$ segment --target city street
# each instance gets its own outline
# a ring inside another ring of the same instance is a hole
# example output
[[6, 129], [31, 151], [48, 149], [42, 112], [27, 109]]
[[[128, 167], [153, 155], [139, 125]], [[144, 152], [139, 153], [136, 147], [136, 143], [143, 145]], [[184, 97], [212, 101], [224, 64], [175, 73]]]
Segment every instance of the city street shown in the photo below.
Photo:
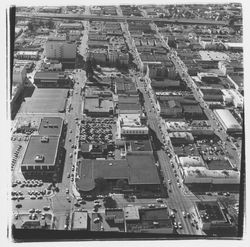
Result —
[[[192, 226], [190, 220], [183, 217], [182, 212], [187, 212], [191, 213], [196, 214], [194, 203], [189, 197], [184, 194], [183, 189], [178, 187], [177, 183], [177, 179], [171, 165], [171, 160], [168, 156], [164, 150], [158, 150], [157, 153], [162, 173], [163, 173], [165, 184], [169, 180], [171, 181], [171, 185], [166, 186], [173, 191], [169, 193], [169, 197], [166, 201], [169, 208], [175, 209], [177, 210], [176, 217], [176, 221], [180, 221], [183, 225], [183, 229], [178, 229], [179, 234], [190, 234], [203, 235], [204, 233], [199, 228], [198, 230]], [[156, 107], [150, 102], [154, 100], [151, 100], [147, 90], [145, 90], [145, 84], [141, 80], [137, 80], [138, 85], [139, 89], [143, 92], [145, 102], [144, 105], [147, 113], [149, 126], [154, 130], [159, 140], [163, 143], [163, 136], [159, 128], [160, 120], [159, 122], [159, 117], [155, 109]], [[195, 216], [197, 222], [199, 217]], [[172, 160], [173, 164], [175, 162], [173, 158]], [[177, 170], [177, 165], [175, 165], [175, 166]]]

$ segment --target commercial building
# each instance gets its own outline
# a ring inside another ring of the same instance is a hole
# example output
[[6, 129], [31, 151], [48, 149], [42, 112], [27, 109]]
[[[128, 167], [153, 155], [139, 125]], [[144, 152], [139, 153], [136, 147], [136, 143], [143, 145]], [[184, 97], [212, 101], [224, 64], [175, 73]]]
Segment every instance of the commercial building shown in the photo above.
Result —
[[39, 9], [39, 12], [54, 13], [61, 13], [61, 7], [53, 6], [46, 6], [48, 7], [43, 7]]
[[25, 151], [23, 159], [21, 165], [21, 170], [24, 176], [33, 177], [38, 177], [46, 181], [52, 179], [54, 175], [56, 170], [60, 169], [63, 164], [63, 152], [61, 152], [60, 143], [60, 139], [62, 132], [63, 126], [63, 122], [62, 118], [56, 117], [44, 117], [41, 121], [38, 131], [39, 135], [31, 135], [30, 139]]
[[34, 76], [34, 84], [39, 88], [69, 88], [72, 86], [72, 82], [69, 78], [64, 72], [44, 71], [42, 72], [36, 72], [36, 74]]
[[62, 132], [63, 125], [63, 121], [62, 118], [58, 117], [43, 117], [41, 120], [38, 130], [39, 135], [44, 136], [60, 136]]
[[115, 93], [119, 95], [121, 94], [128, 95], [137, 95], [137, 90], [135, 86], [135, 83], [129, 78], [116, 78], [114, 79], [115, 83]]
[[114, 111], [114, 104], [112, 98], [107, 98], [107, 99], [101, 96], [97, 96], [93, 95], [91, 96], [86, 96], [85, 98], [84, 109], [84, 113], [90, 116], [97, 116], [95, 117], [101, 116], [105, 117], [104, 116], [108, 117], [113, 115]]
[[126, 136], [132, 136], [130, 135], [137, 136], [148, 135], [148, 127], [144, 124], [141, 123], [141, 114], [119, 114], [118, 121], [120, 133], [121, 137]]
[[125, 218], [127, 230], [127, 232], [148, 233], [156, 233], [169, 234], [173, 234], [173, 226], [167, 208], [144, 208], [129, 207], [125, 208]]
[[118, 114], [140, 114], [142, 110], [141, 109], [141, 108], [138, 95], [122, 96], [120, 95], [118, 98], [118, 108], [117, 110]]
[[69, 41], [66, 41], [64, 37], [63, 38], [54, 36], [50, 36], [52, 37], [49, 37], [45, 45], [45, 56], [50, 59], [67, 60], [74, 60], [76, 57], [76, 49], [77, 45], [73, 42]]
[[[240, 175], [239, 171], [232, 170], [210, 169], [203, 163], [199, 157], [199, 160], [195, 160], [193, 157], [191, 162], [191, 158], [180, 158], [181, 166], [182, 170], [181, 171], [183, 182], [189, 187], [194, 190], [198, 189], [199, 190], [203, 189], [199, 185], [208, 185], [211, 190], [212, 186], [214, 186], [214, 187], [223, 185], [225, 190], [226, 189], [228, 185], [237, 189], [240, 183]], [[202, 187], [205, 189], [206, 191], [206, 187]]]
[[207, 231], [217, 231], [219, 232], [224, 231], [226, 232], [229, 228], [233, 228], [233, 225], [228, 214], [227, 215], [226, 210], [224, 206], [218, 201], [198, 201], [200, 202], [196, 202], [196, 206], [201, 219], [202, 225], [202, 230], [206, 232]]
[[60, 29], [67, 30], [81, 30], [83, 28], [82, 23], [79, 23], [75, 22], [73, 23], [61, 23], [59, 26]]
[[80, 40], [81, 34], [82, 33], [78, 30], [70, 30], [68, 34], [68, 37], [70, 41], [76, 41]]
[[79, 211], [81, 212], [76, 211], [73, 213], [72, 222], [72, 228], [70, 229], [75, 230], [88, 230], [89, 228], [89, 219], [88, 212], [86, 211]]
[[222, 89], [223, 94], [224, 102], [226, 105], [229, 104], [233, 104], [234, 106], [234, 107], [242, 109], [243, 107], [244, 100], [243, 97], [237, 90], [233, 89]]
[[180, 87], [180, 81], [176, 80], [174, 80], [166, 79], [161, 81], [155, 80], [151, 80], [151, 86], [156, 89], [161, 89], [172, 88], [176, 88]]
[[126, 142], [127, 150], [126, 150], [127, 152], [138, 153], [140, 154], [141, 152], [149, 154], [153, 154], [153, 151], [151, 143], [149, 140], [139, 140], [133, 141], [135, 140], [131, 140]]
[[199, 89], [199, 91], [205, 101], [210, 101], [223, 102], [223, 91], [222, 93], [221, 89], [211, 88], [206, 87], [206, 88], [203, 87]]
[[160, 115], [167, 118], [181, 118], [182, 116], [182, 107], [179, 101], [173, 100], [170, 100], [166, 101], [159, 101], [160, 107]]
[[14, 56], [16, 59], [29, 60], [38, 60], [39, 56], [38, 51], [17, 51]]
[[65, 112], [66, 102], [68, 94], [68, 90], [66, 89], [46, 89], [36, 88], [31, 98], [25, 98], [25, 101], [23, 102], [19, 111], [19, 113], [24, 114], [42, 114], [61, 113]]
[[243, 52], [243, 43], [224, 43], [226, 47], [226, 49], [228, 49], [230, 51], [239, 52]]
[[238, 132], [242, 131], [242, 128], [235, 118], [233, 116], [229, 110], [223, 109], [217, 109], [215, 110], [214, 111], [215, 115], [218, 119], [224, 128], [228, 133]]
[[228, 74], [241, 75], [243, 74], [243, 64], [241, 62], [237, 61], [221, 61], [220, 63], [219, 61], [218, 67], [223, 74], [226, 75]]
[[[136, 193], [137, 192], [139, 193], [145, 191], [159, 191], [160, 187], [160, 182], [157, 169], [155, 163], [153, 156], [148, 154], [134, 154], [130, 153], [132, 154], [127, 154], [126, 159], [120, 160], [82, 160], [78, 166], [79, 174], [79, 179], [76, 180], [76, 184], [80, 192], [92, 192], [95, 188], [95, 179], [99, 177], [103, 177], [107, 182], [112, 189], [117, 188], [116, 182], [121, 179], [126, 181], [130, 189]], [[122, 191], [122, 188], [119, 189]]]
[[203, 111], [199, 104], [182, 104], [183, 114], [184, 115], [186, 119], [191, 119], [189, 118], [196, 119], [201, 119], [203, 116]]
[[55, 171], [55, 166], [58, 162], [57, 153], [58, 155], [59, 142], [60, 136], [52, 136], [32, 135], [29, 140], [29, 142], [24, 155], [21, 166], [21, 169], [24, 175], [34, 175], [34, 176], [38, 175], [42, 177], [49, 175], [53, 175]]
[[188, 132], [173, 132], [169, 133], [169, 135], [170, 138], [172, 143], [175, 144], [187, 144], [192, 143], [194, 142], [194, 138], [192, 134]]
[[23, 84], [26, 78], [26, 66], [24, 65], [15, 64], [14, 68], [13, 69], [13, 84], [11, 85], [16, 84]]

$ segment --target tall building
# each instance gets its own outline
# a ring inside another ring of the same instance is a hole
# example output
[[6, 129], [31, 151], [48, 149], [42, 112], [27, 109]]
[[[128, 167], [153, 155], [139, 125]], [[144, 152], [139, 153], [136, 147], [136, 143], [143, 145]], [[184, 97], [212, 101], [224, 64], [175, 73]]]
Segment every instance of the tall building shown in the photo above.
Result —
[[45, 54], [47, 58], [52, 59], [57, 59], [61, 60], [68, 59], [75, 59], [76, 57], [76, 45], [74, 42], [66, 41], [66, 38], [64, 37], [50, 37], [47, 41], [45, 45]]

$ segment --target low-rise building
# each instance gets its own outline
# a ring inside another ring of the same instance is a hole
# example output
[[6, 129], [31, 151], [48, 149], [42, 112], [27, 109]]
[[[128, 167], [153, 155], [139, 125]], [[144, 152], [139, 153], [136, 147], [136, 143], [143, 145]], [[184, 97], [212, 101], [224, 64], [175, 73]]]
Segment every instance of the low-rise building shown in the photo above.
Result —
[[196, 202], [196, 204], [197, 210], [201, 219], [202, 225], [202, 230], [206, 232], [207, 231], [219, 231], [221, 236], [221, 232], [224, 230], [225, 234], [229, 228], [233, 228], [234, 227], [231, 221], [229, 216], [226, 212], [225, 207], [218, 201], [198, 201], [200, 202]]
[[38, 60], [39, 56], [38, 51], [20, 51], [16, 52], [14, 56], [16, 59], [27, 60]]
[[81, 30], [83, 28], [82, 23], [79, 23], [75, 22], [73, 23], [61, 23], [59, 26], [60, 29], [67, 30]]
[[[160, 181], [154, 159], [151, 154], [138, 153], [127, 153], [126, 159], [118, 160], [82, 160], [79, 166], [79, 177], [76, 181], [77, 188], [79, 189], [80, 193], [90, 193], [94, 192], [96, 186], [95, 181], [96, 178], [101, 177], [105, 179], [112, 190], [114, 189], [118, 190], [117, 183], [118, 180], [124, 180], [128, 186], [127, 190], [128, 189], [132, 190], [134, 193], [151, 192], [160, 192]], [[121, 192], [124, 188], [119, 188]]]
[[79, 40], [81, 36], [81, 32], [78, 30], [70, 30], [68, 36], [69, 40], [72, 41], [78, 41]]
[[46, 71], [42, 72], [36, 72], [35, 76], [34, 77], [34, 84], [39, 88], [68, 88], [72, 87], [72, 82], [67, 75], [63, 72], [55, 72]]
[[169, 133], [169, 135], [170, 138], [172, 143], [175, 144], [187, 144], [192, 143], [194, 142], [194, 138], [192, 134], [188, 132], [173, 132]]
[[86, 96], [85, 98], [84, 109], [84, 113], [90, 116], [97, 116], [95, 117], [102, 116], [107, 116], [105, 117], [112, 116], [114, 113], [114, 104], [112, 99], [107, 98], [107, 99], [101, 96], [97, 96], [93, 95], [91, 96]]
[[229, 133], [237, 132], [241, 132], [242, 131], [242, 127], [240, 125], [230, 112], [229, 110], [225, 109], [217, 109], [215, 110], [214, 111], [215, 115], [218, 119], [222, 125], [225, 130]]
[[72, 230], [88, 230], [89, 228], [89, 219], [88, 212], [86, 211], [82, 211], [78, 212], [76, 210], [73, 214], [72, 225]]

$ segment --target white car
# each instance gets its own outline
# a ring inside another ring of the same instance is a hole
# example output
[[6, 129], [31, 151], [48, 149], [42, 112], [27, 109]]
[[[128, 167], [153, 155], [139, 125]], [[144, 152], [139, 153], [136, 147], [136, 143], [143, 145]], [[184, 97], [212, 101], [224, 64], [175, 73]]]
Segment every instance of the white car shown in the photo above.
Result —
[[96, 217], [98, 218], [96, 218], [92, 221], [95, 223], [99, 223], [100, 222], [100, 218]]

